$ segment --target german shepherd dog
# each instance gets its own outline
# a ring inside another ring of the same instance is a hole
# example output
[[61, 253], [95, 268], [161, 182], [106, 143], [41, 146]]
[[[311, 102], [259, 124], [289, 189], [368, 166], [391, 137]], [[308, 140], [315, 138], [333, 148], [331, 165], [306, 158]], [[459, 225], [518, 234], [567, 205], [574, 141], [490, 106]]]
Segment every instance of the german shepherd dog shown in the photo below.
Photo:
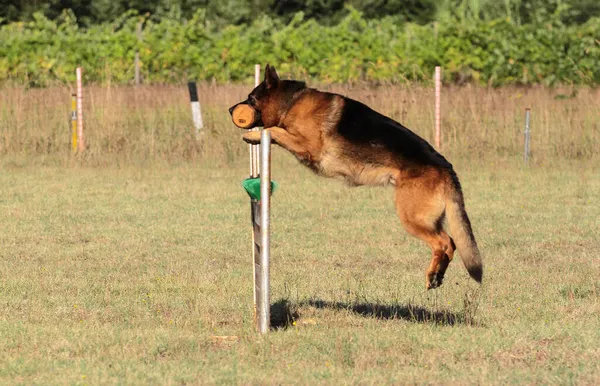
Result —
[[[274, 67], [267, 65], [264, 79], [249, 95], [247, 100], [237, 104], [248, 104], [254, 108], [258, 116], [253, 127], [263, 126], [271, 132], [273, 142], [294, 154], [300, 162], [318, 174], [327, 177], [342, 177], [351, 185], [392, 185], [395, 190], [395, 206], [401, 221], [408, 232], [426, 242], [432, 250], [432, 260], [426, 272], [426, 289], [432, 289], [441, 285], [447, 268], [457, 248], [469, 275], [481, 284], [483, 274], [481, 257], [465, 207], [461, 186], [451, 164], [426, 141], [399, 123], [373, 110], [364, 104], [338, 94], [323, 92], [307, 87], [304, 81], [280, 80]], [[260, 132], [248, 130], [243, 137], [244, 141], [253, 144], [260, 143]], [[445, 222], [452, 237], [444, 230]]]

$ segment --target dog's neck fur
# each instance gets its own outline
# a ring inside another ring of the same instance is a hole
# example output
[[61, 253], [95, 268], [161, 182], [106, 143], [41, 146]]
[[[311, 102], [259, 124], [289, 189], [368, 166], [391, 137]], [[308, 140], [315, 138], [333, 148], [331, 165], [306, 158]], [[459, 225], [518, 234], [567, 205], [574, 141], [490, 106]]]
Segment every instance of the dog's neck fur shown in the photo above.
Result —
[[282, 81], [285, 82], [283, 86], [283, 91], [287, 97], [285, 102], [281, 110], [285, 112], [280, 115], [278, 126], [282, 127], [284, 121], [288, 111], [290, 110], [293, 105], [308, 89], [305, 82], [297, 81]]

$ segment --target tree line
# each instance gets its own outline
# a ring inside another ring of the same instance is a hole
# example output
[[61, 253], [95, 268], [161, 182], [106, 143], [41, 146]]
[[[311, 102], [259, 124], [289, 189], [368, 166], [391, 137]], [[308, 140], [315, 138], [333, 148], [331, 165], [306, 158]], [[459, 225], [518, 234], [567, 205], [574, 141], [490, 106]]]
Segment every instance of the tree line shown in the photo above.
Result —
[[85, 27], [114, 21], [129, 10], [142, 15], [146, 15], [155, 22], [165, 19], [182, 20], [190, 20], [198, 9], [205, 9], [207, 19], [217, 26], [250, 24], [257, 19], [265, 16], [288, 23], [297, 12], [303, 12], [306, 19], [313, 19], [322, 25], [336, 25], [348, 15], [348, 6], [361, 12], [366, 19], [392, 18], [397, 22], [408, 22], [420, 24], [451, 20], [467, 21], [509, 18], [518, 24], [536, 23], [557, 15], [564, 24], [583, 24], [593, 17], [600, 16], [600, 1], [594, 0], [394, 0], [131, 0], [0, 0], [0, 24], [33, 21], [35, 13], [40, 13], [50, 20], [56, 20], [68, 9], [76, 16], [78, 24]]

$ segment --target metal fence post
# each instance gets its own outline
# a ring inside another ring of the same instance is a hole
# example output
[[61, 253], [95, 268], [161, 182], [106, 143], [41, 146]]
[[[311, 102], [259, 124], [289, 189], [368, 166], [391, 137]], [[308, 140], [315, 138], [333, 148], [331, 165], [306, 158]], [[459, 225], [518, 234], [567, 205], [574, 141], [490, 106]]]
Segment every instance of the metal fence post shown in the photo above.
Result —
[[530, 154], [530, 108], [526, 108], [525, 113], [525, 120], [524, 141], [524, 162], [527, 163], [529, 162]]
[[260, 159], [260, 187], [261, 191], [260, 208], [260, 263], [258, 267], [259, 284], [257, 282], [258, 298], [258, 329], [261, 334], [268, 333], [270, 326], [270, 298], [269, 294], [270, 286], [269, 268], [270, 258], [270, 202], [271, 186], [270, 153], [271, 136], [269, 130], [261, 130]]
[[441, 67], [436, 65], [435, 70], [435, 148], [439, 151], [441, 147], [441, 129], [440, 125], [441, 117], [441, 109], [440, 105], [441, 93]]

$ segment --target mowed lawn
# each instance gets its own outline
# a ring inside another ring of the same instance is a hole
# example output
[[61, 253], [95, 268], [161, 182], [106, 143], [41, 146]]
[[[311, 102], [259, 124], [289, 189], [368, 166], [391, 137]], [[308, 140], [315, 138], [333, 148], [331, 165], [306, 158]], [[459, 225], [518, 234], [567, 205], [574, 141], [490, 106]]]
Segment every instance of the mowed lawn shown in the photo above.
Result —
[[[244, 160], [212, 166], [208, 160], [192, 164], [100, 168], [43, 166], [5, 162], [0, 171], [0, 384], [203, 384], [207, 383], [284, 384], [334, 383], [339, 384], [504, 384], [508, 383], [565, 384], [599, 384], [600, 373], [600, 175], [597, 163], [575, 162], [525, 168], [519, 160], [454, 162], [465, 189], [467, 207], [484, 259], [484, 285], [480, 288], [469, 278], [459, 257], [451, 264], [443, 287], [426, 292], [424, 272], [429, 262], [429, 249], [403, 231], [393, 208], [391, 188], [348, 188], [341, 182], [314, 176], [279, 149], [273, 154], [273, 176], [280, 185], [272, 200], [272, 301], [279, 328], [261, 338], [253, 330], [249, 200], [239, 184], [248, 171]], [[293, 318], [282, 324], [282, 312]]]

